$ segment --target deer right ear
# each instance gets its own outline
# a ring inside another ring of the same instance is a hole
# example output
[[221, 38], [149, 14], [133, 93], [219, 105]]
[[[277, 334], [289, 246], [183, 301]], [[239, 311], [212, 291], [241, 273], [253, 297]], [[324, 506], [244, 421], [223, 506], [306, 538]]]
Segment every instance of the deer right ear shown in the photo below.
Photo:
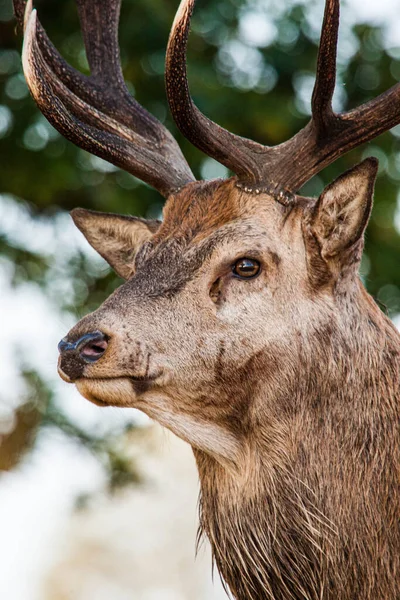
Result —
[[[378, 167], [378, 162], [376, 158], [368, 158], [339, 177], [324, 190], [318, 200], [308, 220], [309, 230], [318, 246], [318, 252], [323, 261], [335, 271], [341, 270], [347, 263], [356, 261], [353, 250], [359, 255], [362, 248], [362, 238], [370, 216], [372, 205], [374, 184]], [[357, 244], [360, 240], [361, 244]]]
[[147, 220], [134, 217], [104, 213], [78, 208], [70, 212], [75, 224], [91, 245], [110, 265], [122, 278], [127, 279], [132, 275], [134, 259], [137, 251], [142, 244], [150, 239], [159, 227], [161, 221], [153, 220]]

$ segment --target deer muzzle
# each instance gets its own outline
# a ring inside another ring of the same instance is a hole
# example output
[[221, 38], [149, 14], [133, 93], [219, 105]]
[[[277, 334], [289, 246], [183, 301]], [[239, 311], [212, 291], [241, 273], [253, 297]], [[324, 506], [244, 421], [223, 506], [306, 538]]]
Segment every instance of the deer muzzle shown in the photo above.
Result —
[[105, 334], [99, 331], [94, 331], [83, 335], [78, 339], [73, 342], [64, 337], [58, 344], [58, 349], [60, 354], [58, 368], [60, 376], [66, 381], [71, 382], [82, 376], [84, 368], [88, 364], [97, 362], [103, 356], [107, 349], [109, 337]]

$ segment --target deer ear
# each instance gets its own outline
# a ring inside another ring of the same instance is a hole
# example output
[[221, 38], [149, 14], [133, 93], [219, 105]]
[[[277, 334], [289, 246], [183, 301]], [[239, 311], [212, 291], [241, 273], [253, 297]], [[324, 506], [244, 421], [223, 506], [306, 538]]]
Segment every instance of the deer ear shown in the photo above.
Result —
[[316, 203], [311, 220], [311, 230], [319, 245], [321, 257], [327, 262], [335, 261], [343, 265], [348, 260], [355, 259], [351, 255], [351, 250], [362, 238], [371, 213], [374, 184], [378, 167], [378, 162], [376, 158], [368, 158], [339, 177], [324, 190]]
[[91, 245], [110, 265], [122, 278], [127, 279], [132, 275], [135, 254], [141, 245], [152, 237], [160, 225], [160, 221], [154, 220], [146, 220], [134, 217], [102, 213], [78, 208], [70, 212], [75, 224]]

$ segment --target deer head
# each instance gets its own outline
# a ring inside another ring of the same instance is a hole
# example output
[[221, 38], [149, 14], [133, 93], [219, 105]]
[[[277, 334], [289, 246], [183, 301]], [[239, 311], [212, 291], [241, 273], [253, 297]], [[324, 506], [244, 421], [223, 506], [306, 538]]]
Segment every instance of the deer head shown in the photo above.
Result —
[[292, 139], [275, 147], [266, 147], [228, 132], [205, 117], [192, 102], [188, 88], [185, 61], [187, 40], [194, 0], [183, 0], [172, 28], [166, 57], [166, 88], [171, 111], [181, 131], [194, 144], [237, 174], [225, 181], [196, 182], [174, 139], [166, 129], [128, 94], [121, 71], [117, 35], [120, 1], [81, 0], [77, 3], [91, 75], [83, 76], [63, 61], [39, 23], [31, 2], [14, 1], [16, 13], [25, 30], [23, 57], [24, 72], [33, 97], [48, 120], [70, 141], [143, 179], [167, 198], [162, 222], [75, 209], [72, 214], [75, 224], [122, 278], [127, 280], [98, 310], [82, 319], [60, 343], [59, 373], [64, 380], [74, 383], [86, 398], [101, 405], [137, 406], [198, 448], [221, 460], [235, 463], [241, 452], [252, 409], [247, 398], [264, 373], [273, 395], [284, 386], [283, 369], [299, 331], [305, 339], [316, 323], [334, 318], [336, 295], [358, 288], [357, 265], [361, 255], [363, 236], [370, 212], [377, 161], [369, 158], [329, 186], [317, 201], [299, 196], [295, 192], [318, 171], [352, 148], [375, 137], [400, 121], [400, 88], [399, 84], [375, 100], [343, 114], [334, 114], [331, 103], [335, 85], [336, 48], [339, 20], [339, 0], [326, 0], [310, 123]]
[[[68, 140], [143, 179], [167, 198], [162, 222], [75, 209], [71, 217], [90, 243], [126, 281], [96, 311], [83, 318], [60, 343], [59, 374], [66, 381], [75, 384], [84, 397], [98, 404], [137, 407], [193, 445], [200, 469], [214, 465], [222, 479], [257, 487], [254, 467], [262, 447], [265, 465], [282, 465], [294, 447], [289, 424], [311, 390], [315, 397], [334, 382], [338, 389], [343, 355], [350, 356], [355, 334], [367, 320], [378, 324], [377, 329], [390, 327], [366, 295], [357, 273], [363, 246], [363, 237], [371, 210], [377, 160], [369, 158], [330, 184], [317, 200], [296, 194], [305, 182], [344, 153], [387, 130], [400, 121], [400, 85], [358, 108], [339, 114], [332, 112], [340, 0], [326, 0], [310, 123], [291, 139], [275, 147], [266, 147], [226, 131], [205, 117], [194, 105], [189, 93], [185, 63], [186, 46], [194, 0], [183, 0], [173, 25], [166, 56], [166, 86], [170, 109], [179, 128], [192, 143], [236, 174], [227, 180], [196, 182], [175, 141], [162, 125], [127, 93], [120, 68], [117, 35], [120, 1], [81, 0], [77, 2], [91, 75], [86, 78], [66, 64], [50, 43], [29, 1], [24, 12], [24, 2], [14, 0], [16, 14], [25, 27], [23, 65], [29, 88], [42, 113]], [[214, 542], [218, 565], [238, 598], [261, 598], [247, 587], [242, 595], [224, 566], [220, 538], [211, 524], [204, 526]], [[359, 334], [357, 343], [362, 346], [368, 336]], [[334, 346], [344, 351], [333, 359]]]

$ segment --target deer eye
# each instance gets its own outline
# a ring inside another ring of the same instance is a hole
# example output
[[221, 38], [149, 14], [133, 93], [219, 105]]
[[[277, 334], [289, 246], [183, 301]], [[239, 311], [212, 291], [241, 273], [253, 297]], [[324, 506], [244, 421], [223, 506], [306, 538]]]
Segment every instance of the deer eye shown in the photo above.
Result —
[[234, 275], [242, 279], [247, 279], [256, 277], [259, 273], [261, 268], [259, 262], [253, 259], [245, 258], [241, 258], [232, 266], [232, 270]]

